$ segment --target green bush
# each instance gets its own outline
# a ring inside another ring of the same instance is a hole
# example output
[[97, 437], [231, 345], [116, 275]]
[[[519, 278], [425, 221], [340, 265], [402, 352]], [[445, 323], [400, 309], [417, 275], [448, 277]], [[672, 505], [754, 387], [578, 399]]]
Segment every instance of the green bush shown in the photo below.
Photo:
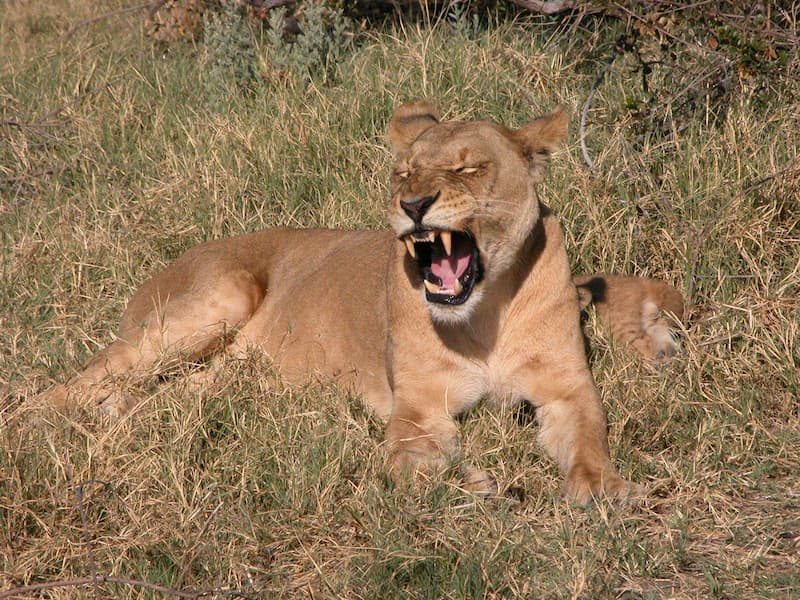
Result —
[[204, 42], [207, 54], [208, 66], [205, 82], [209, 104], [216, 109], [225, 104], [231, 93], [250, 92], [259, 79], [258, 60], [253, 32], [249, 24], [242, 14], [239, 5], [233, 0], [223, 0], [220, 11], [207, 11], [204, 16]]
[[320, 79], [325, 82], [335, 76], [336, 67], [352, 47], [353, 33], [353, 23], [337, 8], [328, 8], [319, 5], [311, 4], [304, 9], [298, 33], [291, 35], [285, 34], [286, 10], [280, 9], [271, 11], [269, 17], [269, 28], [266, 35], [269, 62], [278, 73], [292, 74], [304, 79]]

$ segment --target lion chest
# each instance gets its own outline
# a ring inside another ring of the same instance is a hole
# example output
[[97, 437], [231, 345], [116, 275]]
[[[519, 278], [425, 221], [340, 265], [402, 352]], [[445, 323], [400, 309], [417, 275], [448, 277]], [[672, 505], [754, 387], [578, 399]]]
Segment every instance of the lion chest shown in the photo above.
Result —
[[515, 389], [513, 371], [509, 362], [503, 358], [492, 356], [485, 360], [464, 359], [457, 361], [452, 367], [442, 374], [443, 384], [443, 391], [448, 408], [448, 412], [455, 415], [467, 411], [478, 402], [483, 400], [499, 404], [513, 400], [519, 396]]

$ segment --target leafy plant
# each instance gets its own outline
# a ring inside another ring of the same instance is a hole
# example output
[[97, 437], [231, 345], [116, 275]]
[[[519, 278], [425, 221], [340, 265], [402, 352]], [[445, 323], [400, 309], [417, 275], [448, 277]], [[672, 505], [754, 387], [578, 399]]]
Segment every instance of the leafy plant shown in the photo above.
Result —
[[266, 35], [267, 41], [269, 62], [280, 73], [291, 73], [303, 79], [318, 79], [328, 82], [335, 74], [335, 68], [352, 48], [353, 24], [339, 8], [329, 8], [311, 3], [304, 10], [295, 33], [287, 33], [285, 25], [287, 16], [285, 9], [271, 11], [269, 17], [269, 29]]
[[207, 11], [204, 16], [204, 39], [209, 67], [205, 81], [207, 94], [210, 104], [217, 108], [226, 102], [232, 92], [248, 92], [259, 79], [257, 53], [253, 33], [247, 21], [241, 13], [240, 8], [234, 0], [222, 0], [220, 11]]

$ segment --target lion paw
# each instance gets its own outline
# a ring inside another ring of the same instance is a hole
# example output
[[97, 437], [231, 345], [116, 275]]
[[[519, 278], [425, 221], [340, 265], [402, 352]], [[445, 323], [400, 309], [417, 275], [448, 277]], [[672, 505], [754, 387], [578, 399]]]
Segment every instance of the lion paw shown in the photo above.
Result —
[[133, 400], [130, 395], [107, 383], [89, 383], [81, 381], [74, 381], [67, 384], [58, 384], [37, 395], [35, 399], [35, 406], [39, 408], [53, 408], [60, 410], [76, 407], [91, 412], [97, 412], [113, 420], [117, 420], [131, 409], [133, 405]]
[[481, 498], [487, 498], [498, 495], [499, 489], [496, 479], [487, 471], [468, 466], [463, 467], [464, 474], [462, 488], [466, 491]]
[[439, 471], [444, 470], [447, 466], [447, 462], [445, 458], [442, 454], [427, 448], [423, 449], [411, 448], [398, 448], [393, 450], [390, 455], [388, 464], [390, 473], [395, 480], [412, 479], [421, 474], [428, 474], [434, 471]]
[[564, 496], [573, 503], [586, 506], [604, 498], [615, 504], [626, 504], [634, 502], [646, 496], [646, 488], [622, 478], [615, 473], [607, 471], [591, 471], [587, 468], [573, 467], [567, 476], [564, 488]]
[[127, 394], [118, 390], [114, 390], [100, 403], [98, 407], [101, 414], [113, 421], [118, 420], [129, 411], [133, 404], [132, 398]]

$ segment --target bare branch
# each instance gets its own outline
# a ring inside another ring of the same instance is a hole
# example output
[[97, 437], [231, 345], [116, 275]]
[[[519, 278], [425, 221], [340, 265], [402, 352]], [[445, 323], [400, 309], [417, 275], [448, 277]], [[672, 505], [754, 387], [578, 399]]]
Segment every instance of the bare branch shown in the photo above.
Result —
[[28, 128], [38, 130], [42, 133], [44, 129], [62, 125], [63, 123], [55, 120], [61, 113], [70, 107], [81, 102], [85, 98], [109, 88], [123, 79], [122, 77], [117, 77], [85, 91], [74, 97], [67, 103], [49, 112], [39, 120], [34, 122], [22, 122], [12, 118], [0, 121], [0, 126], [21, 129]]
[[233, 590], [215, 589], [190, 592], [173, 589], [168, 587], [133, 579], [101, 576], [103, 577], [85, 577], [77, 579], [56, 581], [13, 588], [0, 592], [0, 599], [20, 597], [29, 595], [33, 592], [62, 588], [111, 583], [142, 588], [181, 598], [197, 599], [212, 596], [222, 596], [244, 598], [251, 598], [247, 594]]
[[277, 8], [291, 5], [298, 2], [298, 0], [246, 0], [246, 3], [251, 6], [260, 10], [268, 11]]
[[100, 588], [97, 573], [92, 540], [89, 536], [85, 509], [83, 500], [85, 496], [84, 486], [93, 484], [97, 485], [101, 485], [106, 489], [109, 485], [107, 482], [99, 480], [89, 480], [79, 483], [76, 489], [76, 502], [82, 525], [82, 534], [84, 543], [87, 549], [87, 556], [89, 569], [95, 594], [96, 599], [101, 600]]
[[595, 172], [595, 165], [588, 152], [586, 141], [586, 122], [591, 104], [595, 96], [597, 91], [602, 83], [606, 74], [610, 69], [619, 52], [619, 43], [617, 43], [612, 53], [595, 81], [589, 94], [582, 108], [579, 135], [580, 145], [584, 160], [590, 170]]
[[573, 9], [576, 4], [575, 0], [510, 0], [515, 4], [530, 11], [542, 14], [549, 15], [557, 14], [563, 12]]
[[152, 0], [141, 4], [123, 8], [109, 12], [87, 19], [80, 21], [73, 26], [62, 35], [62, 39], [70, 38], [79, 28], [107, 18], [130, 12], [151, 8], [165, 3], [166, 0]]

